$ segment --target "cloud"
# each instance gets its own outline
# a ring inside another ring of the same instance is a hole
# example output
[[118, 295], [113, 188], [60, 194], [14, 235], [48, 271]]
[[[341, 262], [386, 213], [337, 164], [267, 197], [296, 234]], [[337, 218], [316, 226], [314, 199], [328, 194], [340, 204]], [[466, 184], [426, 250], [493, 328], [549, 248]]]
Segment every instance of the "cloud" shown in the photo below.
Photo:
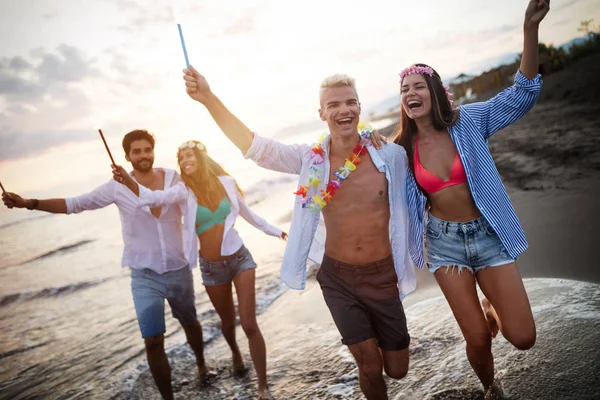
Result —
[[60, 130], [56, 131], [50, 130], [38, 131], [27, 133], [5, 127], [0, 129], [0, 162], [3, 161], [25, 157], [58, 145], [79, 141], [88, 141], [96, 138], [89, 135], [85, 135], [79, 130]]
[[33, 66], [31, 64], [21, 57], [20, 56], [16, 56], [9, 60], [9, 67], [15, 70], [24, 70], [29, 69]]
[[[174, 7], [169, 3], [155, 1], [151, 4], [147, 3], [139, 3], [128, 0], [118, 0], [117, 5], [122, 13], [133, 16], [129, 20], [130, 22], [126, 25], [122, 25], [117, 28], [122, 31], [133, 34], [137, 34], [148, 30], [152, 30], [158, 25], [166, 25], [175, 23]], [[194, 10], [198, 7], [194, 5]]]
[[33, 50], [34, 58], [41, 59], [36, 66], [19, 56], [0, 60], [0, 97], [4, 97], [10, 101], [34, 101], [39, 97], [44, 95], [54, 84], [61, 83], [80, 82], [86, 78], [99, 76], [101, 72], [92, 66], [95, 60], [88, 60], [79, 48], [62, 44], [57, 47], [57, 52], [53, 53], [42, 50]]
[[0, 111], [0, 160], [16, 159], [53, 146], [73, 141], [90, 140], [80, 135], [77, 126], [83, 126], [82, 122], [90, 117], [93, 111], [91, 100], [82, 89], [84, 84], [102, 77], [102, 73], [95, 66], [95, 60], [90, 58], [78, 48], [61, 43], [53, 52], [43, 49], [35, 49], [27, 60], [20, 56], [0, 59], [0, 100], [5, 100], [5, 105]]
[[553, 23], [552, 26], [555, 27], [568, 24], [572, 24], [574, 22], [570, 19], [564, 18], [559, 20], [558, 20]]
[[81, 81], [83, 78], [100, 75], [99, 71], [92, 66], [95, 60], [85, 60], [85, 54], [78, 48], [64, 44], [60, 44], [57, 49], [59, 54], [49, 53], [42, 54], [42, 63], [36, 67], [39, 77], [43, 82], [51, 84], [58, 81], [67, 82], [74, 82]]
[[471, 32], [461, 33], [439, 32], [434, 37], [423, 44], [423, 46], [430, 45], [438, 46], [439, 47], [452, 46], [456, 47], [457, 43], [464, 43], [465, 45], [472, 44], [476, 41], [486, 41], [491, 40], [502, 41], [507, 34], [511, 34], [518, 31], [520, 25], [516, 24], [506, 24], [498, 27]]
[[10, 101], [22, 100], [42, 95], [44, 91], [44, 88], [36, 82], [33, 82], [14, 74], [10, 70], [0, 69], [0, 97], [5, 97]]
[[135, 1], [127, 0], [118, 0], [117, 2], [118, 8], [119, 6], [120, 11], [138, 10], [139, 9], [139, 5]]
[[379, 54], [379, 50], [375, 48], [369, 49], [363, 49], [355, 51], [352, 51], [344, 53], [339, 56], [342, 61], [351, 62], [361, 59], [366, 60]]
[[[268, 1], [262, 1], [258, 2], [254, 2], [249, 8], [236, 9], [229, 13], [229, 17], [226, 23], [221, 27], [216, 27], [213, 34], [212, 32], [209, 37], [225, 37], [249, 35], [258, 31], [258, 25], [257, 20], [261, 14], [268, 8]], [[213, 14], [221, 13], [226, 10], [213, 10]]]
[[251, 33], [256, 30], [255, 21], [255, 13], [250, 13], [237, 20], [232, 24], [226, 27], [220, 34], [224, 36], [229, 36], [242, 35]]
[[581, 1], [579, 0], [569, 0], [564, 3], [565, 4], [560, 4], [560, 5], [556, 7], [552, 7], [551, 10], [554, 12], [567, 8]]
[[[108, 129], [111, 124], [115, 133], [130, 129], [127, 123], [120, 124], [126, 108], [132, 106], [128, 100], [133, 97], [143, 105], [145, 100], [140, 100], [139, 96], [150, 94], [158, 89], [163, 79], [159, 71], [137, 71], [123, 48], [118, 49], [113, 47], [101, 53], [97, 58], [91, 57], [79, 48], [62, 43], [52, 50], [41, 48], [30, 50], [29, 55], [0, 58], [0, 161], [19, 159], [56, 146], [72, 142], [81, 142], [95, 139], [92, 128], [93, 123], [100, 122]], [[148, 108], [143, 108], [140, 115], [148, 112]], [[114, 105], [122, 103], [122, 107]]]

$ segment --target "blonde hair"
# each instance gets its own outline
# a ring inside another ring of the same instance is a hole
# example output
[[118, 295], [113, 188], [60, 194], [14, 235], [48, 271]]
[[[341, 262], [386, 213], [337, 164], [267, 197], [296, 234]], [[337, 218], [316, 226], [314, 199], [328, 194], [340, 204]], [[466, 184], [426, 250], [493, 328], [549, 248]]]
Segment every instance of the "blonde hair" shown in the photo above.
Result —
[[[193, 174], [189, 175], [182, 170], [180, 165], [181, 178], [185, 183], [194, 193], [197, 199], [198, 204], [202, 205], [212, 210], [216, 208], [223, 198], [227, 196], [225, 189], [218, 178], [220, 176], [230, 176], [222, 167], [209, 156], [204, 145], [201, 142], [194, 140], [189, 141], [201, 145], [202, 151], [196, 146], [191, 147], [198, 164], [198, 168]], [[234, 178], [235, 186], [242, 197], [244, 194]], [[180, 148], [177, 154], [179, 163], [179, 154], [184, 149]]]
[[357, 94], [355, 79], [345, 74], [335, 74], [325, 78], [322, 82], [320, 86], [319, 95], [319, 102], [321, 105], [322, 101], [324, 92], [329, 88], [334, 88], [347, 86], [351, 87]]

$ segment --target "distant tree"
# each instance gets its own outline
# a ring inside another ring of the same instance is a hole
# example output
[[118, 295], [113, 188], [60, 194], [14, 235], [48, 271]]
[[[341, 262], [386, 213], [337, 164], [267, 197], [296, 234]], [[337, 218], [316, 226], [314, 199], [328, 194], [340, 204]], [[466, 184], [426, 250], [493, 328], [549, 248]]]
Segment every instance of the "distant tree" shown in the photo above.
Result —
[[578, 29], [579, 32], [582, 32], [591, 40], [600, 33], [600, 25], [591, 25], [593, 19], [589, 19], [591, 20], [585, 20], [580, 22], [580, 26]]
[[[574, 43], [566, 52], [562, 47], [556, 48], [551, 44], [547, 45], [543, 43], [539, 43], [538, 48], [540, 59], [540, 70], [547, 72], [551, 72], [562, 68], [564, 64], [578, 59], [592, 53], [600, 51], [600, 24], [592, 24], [593, 19], [580, 21], [580, 27], [576, 30], [585, 34], [585, 40], [581, 43]], [[520, 63], [522, 56], [521, 52], [514, 62]]]
[[569, 50], [569, 57], [572, 61], [593, 53], [600, 51], [600, 24], [592, 25], [593, 18], [589, 20], [585, 20], [580, 22], [579, 32], [583, 32], [587, 39], [582, 43], [573, 44]]
[[[561, 69], [563, 68], [568, 56], [566, 51], [561, 47], [556, 47], [552, 44], [539, 43], [538, 46], [539, 59], [540, 59], [541, 70], [546, 73]], [[520, 53], [516, 60], [517, 63], [521, 63], [522, 53]]]

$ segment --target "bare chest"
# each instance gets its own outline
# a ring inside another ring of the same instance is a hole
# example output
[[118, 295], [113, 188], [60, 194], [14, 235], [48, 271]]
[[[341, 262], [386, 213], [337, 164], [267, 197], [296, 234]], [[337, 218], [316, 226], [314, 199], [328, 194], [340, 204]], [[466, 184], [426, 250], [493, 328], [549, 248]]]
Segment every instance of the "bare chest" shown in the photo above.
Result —
[[[164, 171], [158, 171], [155, 175], [154, 179], [148, 181], [143, 183], [142, 184], [146, 187], [151, 190], [164, 190], [165, 175]], [[161, 214], [161, 206], [156, 208], [151, 208], [151, 212], [154, 217], [158, 219]]]
[[[375, 206], [388, 206], [388, 183], [384, 173], [379, 171], [375, 166], [369, 156], [366, 155], [361, 157], [362, 162], [357, 167], [340, 186], [327, 208], [336, 209], [341, 207], [348, 208], [355, 208], [368, 209]], [[329, 179], [330, 182], [338, 178], [332, 174], [342, 166], [345, 160], [331, 158], [331, 169]]]

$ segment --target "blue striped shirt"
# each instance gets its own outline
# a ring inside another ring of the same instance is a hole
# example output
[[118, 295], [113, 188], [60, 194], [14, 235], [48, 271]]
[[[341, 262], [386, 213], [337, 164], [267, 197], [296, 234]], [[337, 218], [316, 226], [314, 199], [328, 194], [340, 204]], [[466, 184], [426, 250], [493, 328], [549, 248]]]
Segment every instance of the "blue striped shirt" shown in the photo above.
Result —
[[[462, 106], [459, 111], [460, 115], [457, 123], [448, 129], [464, 167], [469, 187], [476, 206], [487, 221], [496, 232], [507, 251], [514, 258], [525, 251], [528, 245], [522, 228], [499, 175], [488, 147], [487, 139], [499, 130], [513, 123], [525, 115], [536, 103], [542, 84], [541, 75], [530, 80], [517, 71], [513, 85], [486, 102], [480, 102]], [[426, 197], [419, 189], [411, 173], [407, 183], [407, 198], [409, 210], [409, 223], [410, 227], [409, 248], [411, 258], [419, 268], [424, 268], [424, 232]]]

